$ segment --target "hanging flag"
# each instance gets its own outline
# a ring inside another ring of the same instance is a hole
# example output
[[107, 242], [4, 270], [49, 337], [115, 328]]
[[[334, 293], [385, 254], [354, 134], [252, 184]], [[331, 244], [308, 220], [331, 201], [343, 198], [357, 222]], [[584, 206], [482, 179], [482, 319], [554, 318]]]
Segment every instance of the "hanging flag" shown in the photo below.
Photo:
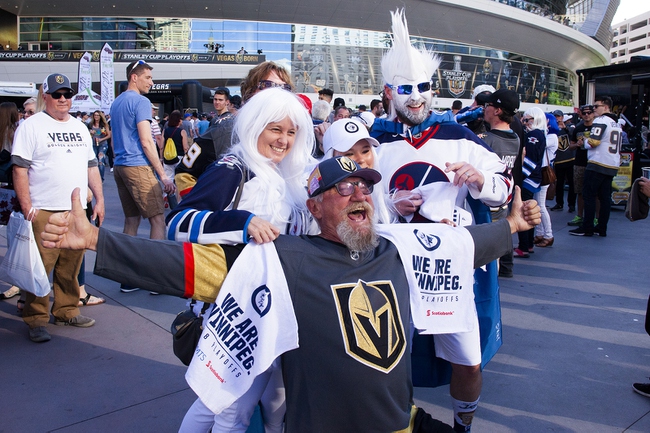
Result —
[[115, 98], [115, 84], [114, 75], [113, 54], [113, 50], [107, 42], [103, 47], [100, 55], [101, 99], [101, 108], [104, 113], [109, 114], [110, 112], [110, 108]]
[[79, 61], [78, 84], [78, 94], [86, 93], [86, 89], [91, 89], [92, 85], [92, 77], [91, 66], [92, 54], [86, 51]]

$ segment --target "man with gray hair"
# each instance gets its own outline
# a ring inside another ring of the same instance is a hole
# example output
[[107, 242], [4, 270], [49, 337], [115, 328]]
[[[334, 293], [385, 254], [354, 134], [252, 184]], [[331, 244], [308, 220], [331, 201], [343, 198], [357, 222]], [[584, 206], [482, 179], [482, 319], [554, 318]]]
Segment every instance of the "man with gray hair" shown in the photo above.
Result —
[[330, 104], [323, 100], [317, 100], [312, 107], [312, 118], [314, 122], [314, 126], [320, 124], [327, 120], [330, 113]]
[[[248, 245], [242, 250], [235, 246], [183, 244], [175, 242], [154, 242], [92, 227], [84, 217], [75, 191], [71, 213], [50, 220], [44, 235], [45, 247], [88, 248], [97, 251], [96, 274], [134, 284], [139, 280], [168, 294], [218, 303], [205, 323], [206, 327], [186, 377], [201, 400], [213, 412], [233, 401], [252, 413], [258, 400], [241, 402], [242, 396], [256, 386], [256, 375], [281, 356], [286, 397], [286, 432], [406, 431], [410, 425], [414, 431], [449, 432], [453, 429], [412, 405], [410, 331], [412, 304], [409, 300], [409, 284], [402, 250], [380, 232], [373, 219], [372, 188], [382, 177], [373, 169], [363, 169], [346, 156], [323, 160], [309, 176], [307, 206], [322, 230], [318, 236], [279, 236], [273, 243]], [[506, 221], [463, 229], [440, 224], [423, 226], [408, 236], [415, 254], [450, 252], [460, 245], [474, 251], [473, 255], [443, 255], [446, 269], [471, 275], [471, 270], [511, 248], [513, 231], [524, 230], [539, 222], [539, 208], [533, 201], [522, 203], [518, 196]], [[427, 249], [430, 239], [437, 239], [439, 248]]]
[[[80, 327], [89, 327], [95, 324], [95, 319], [81, 315], [79, 309], [80, 289], [77, 279], [85, 251], [71, 251], [63, 249], [45, 249], [40, 245], [41, 234], [50, 216], [70, 210], [70, 203], [67, 199], [70, 189], [81, 188], [81, 203], [85, 209], [88, 187], [92, 192], [96, 201], [92, 216], [100, 225], [104, 218], [104, 199], [101, 180], [90, 134], [87, 127], [69, 114], [74, 93], [67, 75], [55, 73], [48, 76], [42, 86], [45, 110], [30, 117], [17, 129], [12, 147], [13, 179], [15, 191], [25, 218], [32, 221], [34, 235], [46, 273], [53, 273], [53, 292], [55, 300], [51, 310], [56, 325]], [[34, 342], [46, 342], [52, 339], [46, 328], [50, 319], [50, 295], [38, 297], [31, 293], [27, 293], [22, 319], [29, 327], [29, 339]]]

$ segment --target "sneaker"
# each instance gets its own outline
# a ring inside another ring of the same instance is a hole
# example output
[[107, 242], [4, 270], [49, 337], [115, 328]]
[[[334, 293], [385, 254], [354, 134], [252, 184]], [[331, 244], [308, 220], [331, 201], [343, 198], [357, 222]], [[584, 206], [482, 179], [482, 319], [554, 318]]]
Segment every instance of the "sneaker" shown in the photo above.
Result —
[[607, 236], [606, 229], [601, 228], [597, 226], [595, 226], [594, 229], [594, 234], [595, 234], [601, 237], [605, 237]]
[[54, 325], [63, 326], [67, 326], [84, 327], [82, 328], [94, 326], [95, 320], [80, 314], [68, 320], [56, 320]]
[[569, 206], [568, 211], [570, 213], [574, 213], [575, 211], [575, 207], [573, 206]]
[[569, 230], [569, 234], [576, 236], [585, 236], [589, 237], [593, 236], [594, 232], [593, 229], [591, 230], [584, 229], [583, 227], [578, 227], [578, 228], [571, 230]]
[[563, 210], [563, 206], [557, 204], [549, 209], [552, 211], [559, 211]]
[[151, 291], [150, 290], [150, 295], [160, 295], [160, 294], [159, 292]]
[[111, 174], [113, 172], [114, 170], [114, 169], [112, 166], [110, 169]]
[[531, 255], [527, 252], [525, 252], [518, 248], [515, 248], [513, 251], [513, 255], [514, 257], [523, 258], [529, 258], [530, 256]]
[[575, 216], [572, 220], [567, 223], [567, 225], [572, 226], [581, 226], [583, 221], [583, 217], [577, 216]]
[[40, 327], [30, 328], [29, 333], [29, 337], [32, 342], [38, 342], [36, 343], [51, 341], [51, 335], [47, 332], [46, 327], [42, 326], [38, 326]]
[[650, 383], [634, 383], [633, 386], [633, 390], [639, 394], [648, 397], [650, 397]]
[[121, 284], [120, 289], [121, 292], [126, 293], [130, 293], [135, 291], [140, 290], [139, 288], [130, 286], [125, 284]]

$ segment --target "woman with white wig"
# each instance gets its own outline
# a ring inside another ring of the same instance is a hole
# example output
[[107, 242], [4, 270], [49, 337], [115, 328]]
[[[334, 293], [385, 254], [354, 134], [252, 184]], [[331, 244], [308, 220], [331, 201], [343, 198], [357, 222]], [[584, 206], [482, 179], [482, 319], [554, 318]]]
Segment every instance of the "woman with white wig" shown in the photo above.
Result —
[[[226, 156], [209, 167], [199, 179], [196, 185], [167, 218], [169, 239], [203, 244], [218, 243], [247, 243], [252, 237], [257, 243], [272, 242], [280, 233], [300, 234], [308, 231], [309, 214], [306, 207], [305, 172], [317, 162], [310, 156], [314, 143], [312, 120], [306, 109], [294, 94], [275, 87], [256, 94], [239, 110], [233, 130], [232, 146]], [[198, 218], [198, 212], [207, 211]], [[239, 190], [244, 178], [243, 189]]]
[[[542, 176], [541, 172], [546, 145], [546, 137], [547, 123], [545, 114], [539, 107], [533, 107], [526, 110], [521, 118], [522, 124], [525, 130], [525, 139], [524, 158], [522, 170], [523, 174], [523, 180], [521, 192], [523, 200], [533, 199], [534, 194], [540, 192]], [[528, 258], [530, 253], [533, 249], [534, 241], [534, 229], [518, 233], [519, 241], [519, 247], [514, 249], [514, 256], [521, 258]]]
[[[271, 88], [255, 94], [238, 112], [233, 129], [232, 146], [228, 154], [205, 170], [191, 191], [168, 218], [168, 237], [173, 240], [199, 243], [241, 244], [253, 239], [258, 243], [272, 242], [281, 234], [317, 234], [318, 230], [307, 210], [306, 173], [316, 162], [311, 156], [314, 143], [313, 124], [308, 112], [296, 95], [280, 88]], [[256, 378], [251, 388], [235, 404], [218, 414], [213, 413], [198, 398], [185, 416], [179, 432], [246, 432], [255, 406], [260, 401], [266, 432], [282, 432], [285, 408], [284, 391], [280, 362], [278, 358], [267, 371]], [[202, 307], [194, 306], [195, 312]]]

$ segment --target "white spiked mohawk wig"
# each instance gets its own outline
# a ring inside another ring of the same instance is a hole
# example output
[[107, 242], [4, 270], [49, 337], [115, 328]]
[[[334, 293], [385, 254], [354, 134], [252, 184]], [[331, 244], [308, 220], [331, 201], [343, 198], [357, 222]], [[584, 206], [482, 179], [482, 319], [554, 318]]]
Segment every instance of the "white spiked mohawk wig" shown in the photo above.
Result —
[[441, 62], [440, 58], [431, 51], [424, 48], [417, 49], [411, 45], [409, 35], [408, 25], [404, 13], [404, 9], [398, 9], [394, 12], [391, 11], [392, 27], [392, 46], [383, 56], [381, 63], [381, 70], [384, 83], [392, 85], [401, 83], [393, 83], [395, 76], [414, 77], [424, 71], [427, 77], [431, 78], [439, 66]]

